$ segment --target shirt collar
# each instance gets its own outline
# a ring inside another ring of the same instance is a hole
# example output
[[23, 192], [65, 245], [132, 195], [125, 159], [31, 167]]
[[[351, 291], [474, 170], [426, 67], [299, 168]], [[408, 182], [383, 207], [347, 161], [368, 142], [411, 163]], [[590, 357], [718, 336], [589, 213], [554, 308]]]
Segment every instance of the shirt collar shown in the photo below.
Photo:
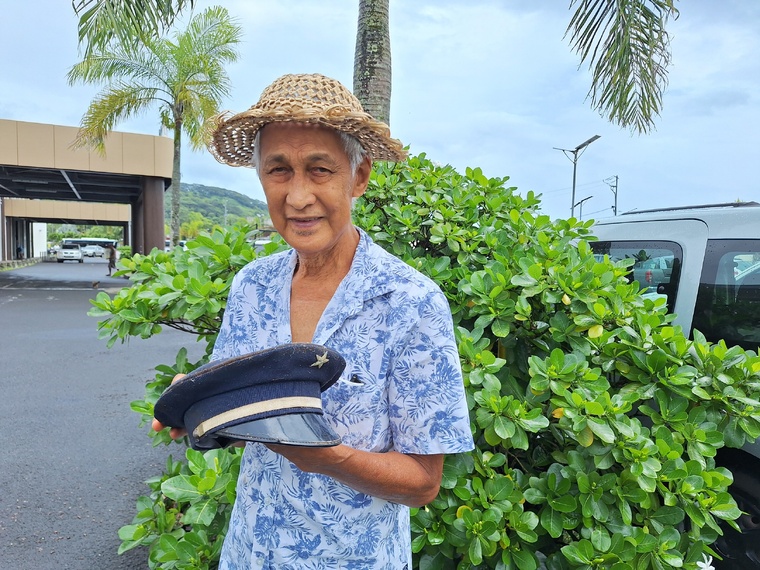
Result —
[[[357, 228], [360, 238], [350, 269], [338, 287], [322, 316], [316, 332], [314, 342], [326, 342], [330, 335], [341, 326], [343, 322], [361, 312], [365, 303], [372, 299], [389, 293], [397, 289], [399, 285], [398, 277], [386, 258], [387, 254], [375, 243], [363, 229]], [[283, 294], [289, 295], [290, 288], [297, 261], [297, 253], [292, 248], [278, 259], [275, 255], [269, 261], [273, 264], [268, 271], [263, 271], [258, 274], [257, 282], [266, 287], [272, 287], [275, 283], [283, 286]], [[280, 276], [272, 280], [272, 275]]]
[[332, 333], [336, 330], [348, 319], [361, 313], [366, 301], [386, 294], [396, 289], [397, 285], [393, 279], [391, 273], [386, 270], [388, 264], [383, 262], [382, 256], [377, 254], [383, 252], [362, 229], [357, 228], [360, 235], [360, 240], [348, 273], [341, 282], [321, 318], [315, 337], [315, 342], [326, 342]]

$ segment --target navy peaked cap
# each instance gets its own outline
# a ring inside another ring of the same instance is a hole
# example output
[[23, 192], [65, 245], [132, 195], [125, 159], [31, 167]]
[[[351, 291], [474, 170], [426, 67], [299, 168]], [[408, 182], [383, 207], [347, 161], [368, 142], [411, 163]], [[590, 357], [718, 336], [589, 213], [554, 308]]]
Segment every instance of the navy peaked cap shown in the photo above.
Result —
[[239, 440], [307, 446], [327, 446], [340, 444], [340, 439], [324, 419], [321, 402], [321, 393], [335, 383], [345, 368], [345, 359], [333, 350], [317, 344], [293, 343], [206, 364], [193, 371], [168, 387], [155, 404], [154, 417], [164, 425], [186, 429], [192, 448], [202, 450], [219, 448]]

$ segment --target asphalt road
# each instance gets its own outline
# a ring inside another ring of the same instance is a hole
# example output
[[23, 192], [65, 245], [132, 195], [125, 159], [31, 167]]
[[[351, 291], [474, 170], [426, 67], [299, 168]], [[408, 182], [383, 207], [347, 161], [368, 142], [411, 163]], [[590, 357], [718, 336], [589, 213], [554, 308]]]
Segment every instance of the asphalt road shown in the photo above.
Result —
[[144, 383], [154, 377], [156, 365], [174, 362], [177, 351], [186, 345], [193, 358], [200, 357], [201, 349], [190, 335], [168, 330], [148, 340], [133, 339], [107, 350], [105, 342], [97, 338], [97, 320], [86, 315], [98, 290], [114, 292], [129, 283], [122, 278], [106, 277], [106, 261], [97, 258], [81, 263], [42, 263], [22, 269], [0, 271], [0, 432], [4, 443], [0, 455], [0, 567], [4, 570], [127, 570], [147, 568], [147, 549], [136, 549], [118, 557], [118, 528], [132, 521], [137, 496], [149, 492], [143, 481], [160, 473], [168, 453], [183, 453], [181, 446], [153, 448], [144, 428], [139, 428], [139, 416], [130, 410], [129, 403], [144, 396]]

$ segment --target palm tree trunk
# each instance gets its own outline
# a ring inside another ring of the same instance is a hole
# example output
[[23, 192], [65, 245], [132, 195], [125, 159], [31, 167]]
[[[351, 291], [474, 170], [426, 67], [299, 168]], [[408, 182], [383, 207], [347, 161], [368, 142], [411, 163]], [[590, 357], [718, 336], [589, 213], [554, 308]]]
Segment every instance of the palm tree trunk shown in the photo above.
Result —
[[175, 118], [174, 127], [174, 151], [171, 190], [171, 242], [173, 246], [177, 245], [179, 240], [180, 226], [180, 199], [181, 177], [180, 167], [181, 161], [181, 144], [182, 122], [182, 118]]
[[355, 54], [353, 87], [354, 93], [366, 111], [375, 118], [390, 125], [391, 71], [391, 52], [389, 28], [389, 0], [360, 0]]

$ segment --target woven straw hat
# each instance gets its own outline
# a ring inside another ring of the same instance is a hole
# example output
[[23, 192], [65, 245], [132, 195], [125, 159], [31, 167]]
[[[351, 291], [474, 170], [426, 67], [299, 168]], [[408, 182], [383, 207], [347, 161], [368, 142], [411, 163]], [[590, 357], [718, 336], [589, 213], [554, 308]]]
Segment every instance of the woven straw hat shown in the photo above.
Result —
[[359, 101], [349, 90], [336, 80], [317, 74], [291, 74], [280, 77], [263, 91], [258, 102], [248, 110], [235, 115], [224, 113], [211, 120], [209, 127], [211, 138], [208, 147], [211, 153], [218, 161], [233, 166], [251, 166], [255, 134], [265, 125], [274, 122], [294, 122], [324, 125], [356, 137], [373, 161], [400, 161], [407, 157], [401, 142], [390, 137], [390, 128], [364, 111]]

